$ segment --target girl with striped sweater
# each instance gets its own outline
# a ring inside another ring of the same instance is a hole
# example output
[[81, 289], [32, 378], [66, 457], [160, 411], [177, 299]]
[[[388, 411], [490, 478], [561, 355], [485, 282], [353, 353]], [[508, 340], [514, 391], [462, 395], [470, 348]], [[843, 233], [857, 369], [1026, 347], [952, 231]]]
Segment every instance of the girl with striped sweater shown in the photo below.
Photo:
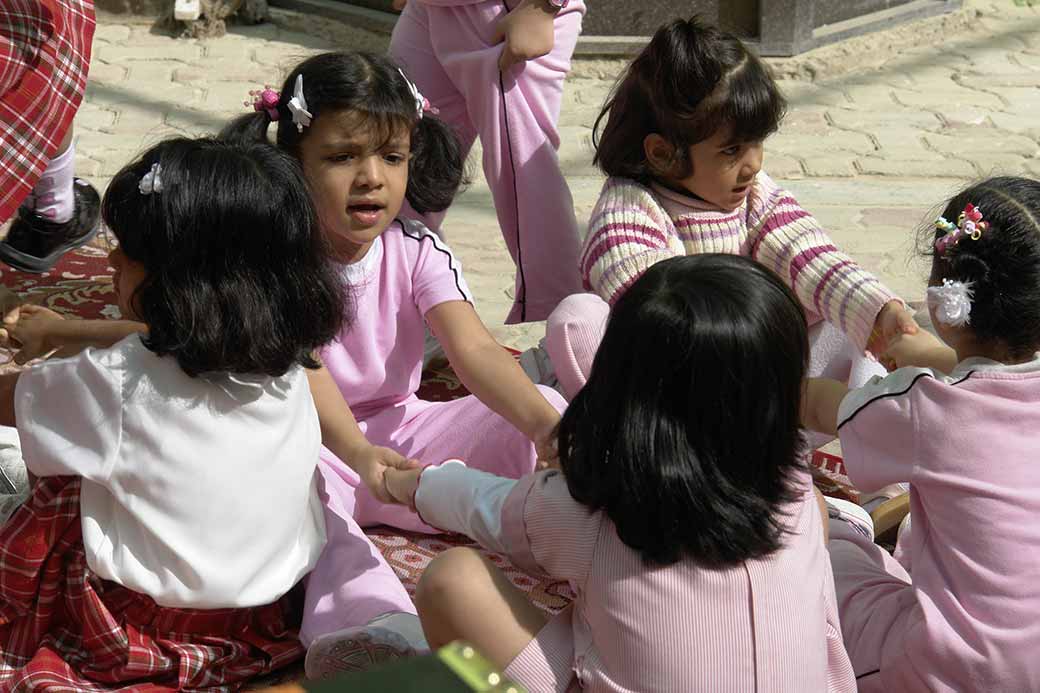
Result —
[[915, 333], [916, 325], [903, 303], [876, 278], [835, 247], [818, 222], [762, 170], [764, 139], [777, 129], [786, 105], [767, 69], [736, 37], [694, 21], [678, 20], [661, 28], [624, 75], [597, 121], [596, 162], [608, 177], [592, 217], [579, 264], [585, 288], [595, 293], [567, 297], [549, 318], [545, 348], [564, 392], [570, 398], [585, 383], [608, 310], [649, 267], [666, 258], [708, 252], [747, 255], [775, 272], [793, 289], [810, 322], [811, 373], [859, 383], [884, 370], [864, 353], [883, 354], [887, 340], [902, 332]]

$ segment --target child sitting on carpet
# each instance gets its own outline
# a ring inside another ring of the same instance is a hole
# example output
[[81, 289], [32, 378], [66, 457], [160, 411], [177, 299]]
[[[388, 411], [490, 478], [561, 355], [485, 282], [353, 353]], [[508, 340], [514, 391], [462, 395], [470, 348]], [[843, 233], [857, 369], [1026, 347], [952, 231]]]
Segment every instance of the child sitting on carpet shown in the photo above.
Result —
[[491, 564], [472, 549], [453, 549], [434, 560], [420, 580], [416, 598], [425, 631], [433, 647], [463, 638], [530, 691], [697, 691], [702, 690], [855, 691], [855, 681], [841, 642], [833, 586], [824, 543], [823, 521], [802, 452], [799, 405], [809, 351], [804, 313], [793, 293], [768, 270], [743, 257], [719, 254], [700, 254], [655, 263], [615, 304], [588, 381], [563, 416], [558, 433], [561, 470], [541, 472], [514, 482], [451, 462], [421, 470], [387, 470], [390, 493], [408, 502], [431, 524], [468, 535], [490, 550], [505, 553], [527, 571], [568, 581], [577, 594], [573, 605], [549, 620]]
[[855, 391], [828, 379], [809, 381], [806, 425], [839, 435], [849, 477], [860, 490], [870, 491], [895, 482], [909, 482], [913, 531], [901, 533], [895, 559], [872, 542], [872, 527], [849, 512], [832, 512], [829, 545], [845, 642], [862, 691], [1023, 691], [1040, 689], [1040, 633], [1035, 616], [1040, 612], [1040, 562], [1029, 557], [1040, 543], [1040, 475], [1040, 277], [1040, 182], [1023, 178], [994, 178], [970, 187], [952, 199], [926, 236], [931, 263], [928, 293], [929, 310], [942, 343], [925, 330], [896, 339], [888, 352], [900, 369]]
[[917, 330], [913, 318], [892, 292], [835, 247], [818, 222], [763, 171], [763, 141], [778, 128], [786, 103], [763, 63], [734, 36], [692, 20], [678, 20], [662, 27], [629, 67], [598, 118], [595, 161], [608, 177], [592, 215], [581, 258], [584, 286], [595, 293], [567, 297], [548, 320], [545, 348], [526, 353], [522, 363], [537, 383], [557, 379], [566, 396], [573, 397], [586, 380], [610, 307], [645, 270], [661, 259], [710, 251], [750, 256], [778, 274], [796, 294], [810, 321], [811, 373], [859, 383], [885, 370], [863, 354], [866, 349], [880, 356], [887, 340], [900, 332]]
[[[446, 209], [461, 182], [463, 162], [454, 133], [430, 113], [429, 105], [397, 65], [385, 57], [359, 53], [327, 53], [305, 60], [287, 76], [281, 94], [268, 90], [259, 95], [257, 111], [231, 124], [221, 136], [263, 140], [272, 121], [277, 120], [277, 144], [301, 160], [344, 283], [352, 284], [357, 321], [320, 351], [330, 377], [318, 400], [346, 398], [368, 440], [392, 448], [407, 457], [438, 463], [450, 458], [465, 458], [475, 467], [516, 478], [534, 471], [538, 454], [551, 457], [550, 437], [565, 403], [553, 389], [537, 389], [480, 322], [458, 260], [440, 238], [418, 222], [396, 218], [406, 198], [417, 213]], [[393, 623], [371, 621], [384, 612], [414, 613], [414, 607], [392, 571], [355, 546], [363, 537], [356, 527], [386, 524], [415, 531], [436, 532], [403, 507], [384, 503], [360, 484], [357, 474], [341, 461], [350, 452], [337, 445], [336, 421], [329, 420], [320, 469], [324, 477], [329, 521], [328, 547], [309, 579], [302, 638], [310, 644], [306, 669], [313, 678], [353, 666], [358, 640], [405, 654], [425, 646], [415, 618], [409, 643], [402, 643], [405, 618], [395, 614]], [[418, 400], [426, 325], [443, 346], [453, 368], [472, 396], [441, 403]], [[345, 416], [337, 423], [353, 425]]]
[[[72, 690], [127, 686], [119, 690], [231, 689], [304, 656], [290, 617], [290, 592], [316, 563], [325, 543], [323, 512], [316, 485], [321, 433], [305, 370], [319, 366], [312, 352], [333, 338], [344, 325], [344, 288], [328, 257], [306, 183], [295, 161], [270, 145], [175, 139], [158, 144], [114, 176], [102, 204], [102, 217], [120, 243], [110, 254], [115, 292], [125, 322], [68, 321], [69, 328], [89, 327], [93, 341], [115, 343], [0, 377], [0, 421], [17, 427], [27, 468], [37, 481], [30, 497], [0, 530], [3, 561], [0, 567], [0, 688], [19, 691], [46, 682]], [[36, 313], [32, 320], [64, 325]]]

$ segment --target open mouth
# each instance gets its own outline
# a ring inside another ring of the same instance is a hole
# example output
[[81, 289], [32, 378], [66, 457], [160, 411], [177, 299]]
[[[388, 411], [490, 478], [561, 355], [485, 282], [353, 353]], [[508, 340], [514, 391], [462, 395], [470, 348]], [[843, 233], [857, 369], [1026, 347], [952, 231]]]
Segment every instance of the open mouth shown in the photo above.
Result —
[[384, 207], [378, 203], [370, 202], [361, 202], [363, 203], [351, 204], [348, 207], [348, 213], [352, 219], [361, 224], [366, 226], [374, 224], [378, 221]]

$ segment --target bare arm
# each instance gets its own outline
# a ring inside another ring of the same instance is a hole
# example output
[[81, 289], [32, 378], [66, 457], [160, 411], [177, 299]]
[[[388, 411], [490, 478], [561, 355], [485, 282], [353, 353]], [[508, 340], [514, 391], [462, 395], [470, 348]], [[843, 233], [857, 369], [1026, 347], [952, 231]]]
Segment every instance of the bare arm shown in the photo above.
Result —
[[510, 354], [497, 343], [487, 330], [470, 304], [462, 301], [452, 301], [437, 305], [428, 312], [426, 317], [434, 333], [442, 344], [450, 362], [463, 384], [483, 403], [508, 421], [538, 445], [541, 458], [560, 418], [559, 414], [527, 377]]
[[393, 502], [393, 498], [387, 492], [383, 476], [386, 468], [407, 469], [416, 467], [416, 462], [405, 458], [392, 450], [371, 445], [361, 430], [350, 408], [330, 373], [323, 367], [307, 371], [308, 381], [319, 419], [323, 444], [361, 477], [375, 497], [385, 503]]
[[15, 390], [20, 374], [16, 372], [0, 375], [0, 425], [13, 427], [16, 425], [15, 414]]
[[802, 406], [802, 422], [804, 427], [810, 430], [836, 435], [838, 412], [841, 402], [848, 393], [850, 388], [839, 381], [821, 378], [808, 378], [806, 383]]
[[147, 333], [147, 326], [141, 322], [125, 320], [66, 320], [59, 314], [45, 307], [30, 304], [17, 307], [4, 315], [3, 326], [0, 330], [0, 345], [17, 349], [14, 362], [23, 364], [36, 358], [54, 355], [63, 357], [73, 355], [89, 347], [106, 348], [134, 333]]

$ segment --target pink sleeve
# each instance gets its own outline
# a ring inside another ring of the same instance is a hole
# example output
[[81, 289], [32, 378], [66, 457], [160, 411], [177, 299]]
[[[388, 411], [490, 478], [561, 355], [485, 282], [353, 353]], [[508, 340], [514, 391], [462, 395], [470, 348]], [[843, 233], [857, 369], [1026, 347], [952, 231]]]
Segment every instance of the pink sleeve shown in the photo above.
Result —
[[583, 585], [587, 579], [604, 515], [599, 512], [594, 512], [577, 502], [570, 494], [563, 474], [556, 469], [526, 476], [514, 486], [502, 510], [503, 542], [510, 556], [517, 565], [530, 573], [547, 575], [557, 579], [566, 580], [577, 586]]
[[857, 689], [855, 673], [844, 645], [838, 611], [832, 570], [828, 569], [824, 571], [825, 580], [826, 643], [828, 660], [827, 667], [827, 687], [828, 693], [855, 693]]
[[872, 274], [860, 267], [853, 259], [836, 247], [818, 221], [802, 208], [792, 194], [781, 189], [763, 172], [756, 181], [756, 193], [750, 205], [748, 223], [751, 257], [777, 273], [793, 290], [807, 313], [827, 320], [849, 336], [856, 345], [865, 350], [879, 312], [884, 305], [897, 297]]
[[472, 295], [463, 277], [461, 264], [446, 244], [431, 231], [417, 221], [408, 220], [402, 222], [406, 244], [415, 244], [412, 249], [417, 253], [412, 275], [412, 289], [414, 302], [423, 316], [439, 304], [451, 301], [465, 301], [473, 304]]
[[854, 484], [860, 491], [871, 492], [893, 483], [911, 481], [915, 467], [916, 451], [915, 446], [917, 425], [914, 408], [915, 389], [921, 379], [936, 377], [932, 370], [908, 367], [897, 370], [884, 378], [876, 377], [863, 387], [849, 392], [840, 404], [838, 416], [838, 430], [846, 471]]

